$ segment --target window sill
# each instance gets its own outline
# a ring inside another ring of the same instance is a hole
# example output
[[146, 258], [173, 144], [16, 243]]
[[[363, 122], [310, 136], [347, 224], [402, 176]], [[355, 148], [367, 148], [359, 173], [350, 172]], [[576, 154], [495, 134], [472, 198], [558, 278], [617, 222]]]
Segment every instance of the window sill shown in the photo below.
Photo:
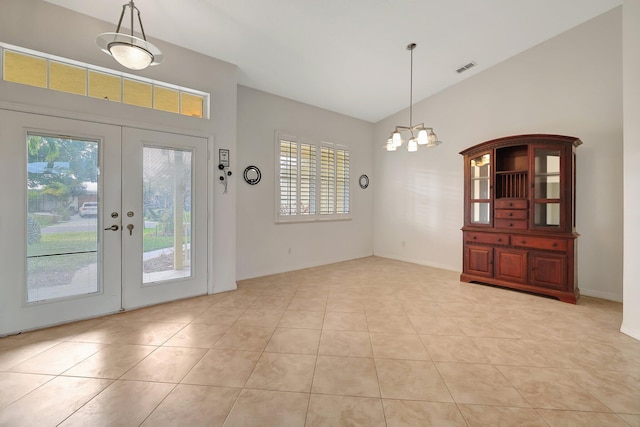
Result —
[[298, 217], [289, 219], [290, 218], [284, 219], [280, 218], [276, 219], [275, 224], [279, 225], [280, 224], [310, 223], [332, 222], [341, 221], [351, 221], [353, 217], [345, 215], [324, 215], [322, 216], [316, 216], [309, 218], [302, 218]]

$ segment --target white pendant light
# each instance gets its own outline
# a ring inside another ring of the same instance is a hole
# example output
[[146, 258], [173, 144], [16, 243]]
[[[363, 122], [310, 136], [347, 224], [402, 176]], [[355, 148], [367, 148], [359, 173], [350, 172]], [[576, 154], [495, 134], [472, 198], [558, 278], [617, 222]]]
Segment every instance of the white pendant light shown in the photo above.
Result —
[[418, 143], [416, 138], [411, 138], [408, 143], [407, 150], [407, 151], [412, 152], [414, 152], [418, 150]]
[[[134, 5], [134, 1], [130, 0], [129, 3], [123, 5], [119, 21], [115, 33], [111, 32], [103, 33], [98, 36], [96, 40], [99, 47], [106, 53], [114, 57], [116, 61], [125, 67], [134, 70], [140, 70], [161, 63], [164, 57], [161, 51], [151, 43], [147, 42], [142, 23], [139, 9]], [[130, 19], [131, 29], [130, 34], [121, 33], [120, 30], [127, 6], [130, 8]], [[141, 32], [143, 39], [134, 36], [134, 9], [137, 13]]]
[[394, 143], [392, 138], [389, 138], [386, 145], [386, 150], [389, 151], [396, 151], [397, 148]]
[[[410, 121], [409, 126], [396, 126], [389, 141], [387, 143], [386, 147], [387, 151], [395, 151], [395, 149], [401, 146], [403, 141], [402, 132], [406, 132], [410, 133], [407, 148], [408, 152], [414, 152], [418, 150], [418, 146], [421, 145], [428, 147], [432, 147], [441, 144], [432, 128], [428, 128], [424, 126], [424, 122], [413, 126], [412, 119], [412, 108], [413, 104], [412, 99], [413, 67], [413, 51], [417, 45], [413, 43], [407, 45], [407, 50], [410, 50], [411, 54], [410, 79]], [[393, 150], [389, 148], [391, 140], [395, 148]], [[417, 137], [413, 134], [417, 132]]]
[[396, 131], [392, 134], [392, 140], [396, 148], [400, 147], [401, 146], [403, 141], [400, 132]]

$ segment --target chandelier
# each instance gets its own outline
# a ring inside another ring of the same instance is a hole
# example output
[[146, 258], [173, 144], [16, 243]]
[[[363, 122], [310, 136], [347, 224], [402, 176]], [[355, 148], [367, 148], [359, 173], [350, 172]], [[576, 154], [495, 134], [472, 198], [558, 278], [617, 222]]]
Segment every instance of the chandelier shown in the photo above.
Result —
[[410, 74], [410, 104], [409, 111], [410, 115], [409, 126], [396, 126], [388, 140], [386, 146], [386, 151], [394, 151], [404, 143], [402, 132], [408, 133], [409, 138], [407, 145], [407, 151], [412, 152], [418, 151], [418, 145], [423, 145], [427, 147], [433, 147], [441, 144], [441, 143], [432, 128], [424, 126], [424, 122], [413, 126], [412, 118], [413, 120], [412, 108], [413, 104], [412, 99], [413, 67], [413, 51], [417, 45], [411, 42], [407, 47], [410, 52], [411, 59]]
[[[127, 68], [135, 70], [141, 70], [151, 65], [156, 65], [162, 62], [164, 58], [160, 50], [152, 44], [146, 41], [146, 36], [144, 32], [139, 9], [134, 5], [134, 1], [130, 0], [128, 4], [123, 5], [117, 28], [115, 33], [111, 32], [103, 33], [98, 36], [96, 40], [99, 47], [106, 53], [114, 57], [117, 62]], [[128, 6], [130, 9], [130, 20], [131, 28], [130, 35], [120, 32], [121, 25]], [[134, 9], [137, 12], [138, 20], [143, 39], [134, 36]]]

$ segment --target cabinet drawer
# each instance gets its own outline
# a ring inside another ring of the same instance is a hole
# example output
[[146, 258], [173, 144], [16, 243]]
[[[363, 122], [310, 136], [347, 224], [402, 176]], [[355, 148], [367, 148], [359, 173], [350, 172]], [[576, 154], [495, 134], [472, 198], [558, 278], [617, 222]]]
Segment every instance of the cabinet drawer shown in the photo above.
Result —
[[496, 209], [495, 213], [495, 217], [499, 219], [528, 219], [528, 210], [502, 209]]
[[495, 207], [498, 209], [527, 209], [528, 205], [528, 201], [525, 199], [495, 199]]
[[522, 220], [502, 219], [495, 219], [495, 228], [504, 228], [521, 230], [525, 230], [528, 228], [528, 224], [527, 220]]
[[509, 236], [505, 234], [484, 233], [470, 232], [465, 232], [464, 235], [465, 241], [472, 242], [489, 244], [504, 245], [509, 245]]
[[567, 240], [561, 239], [548, 238], [524, 236], [511, 236], [511, 245], [516, 246], [531, 248], [546, 250], [562, 251], [566, 251], [568, 247]]

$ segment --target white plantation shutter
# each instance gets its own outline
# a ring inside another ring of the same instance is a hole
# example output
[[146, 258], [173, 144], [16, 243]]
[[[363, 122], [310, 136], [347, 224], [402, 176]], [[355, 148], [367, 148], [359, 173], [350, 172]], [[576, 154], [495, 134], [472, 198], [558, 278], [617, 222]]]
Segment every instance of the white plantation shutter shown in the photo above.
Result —
[[325, 215], [338, 215], [350, 213], [350, 199], [349, 151], [337, 145], [323, 145], [321, 148], [321, 175], [320, 173], [321, 191], [320, 214]]
[[314, 144], [296, 137], [277, 133], [276, 137], [278, 177], [276, 221], [280, 222], [305, 221], [321, 219], [340, 219], [347, 218], [350, 211], [349, 163], [350, 159], [349, 151], [344, 147], [329, 143]]
[[309, 144], [301, 144], [300, 157], [300, 199], [299, 203], [301, 215], [316, 215], [316, 172], [317, 168], [316, 161], [316, 146]]
[[280, 194], [279, 201], [280, 211], [279, 215], [284, 216], [296, 215], [298, 211], [297, 209], [298, 179], [298, 152], [297, 141], [280, 140], [279, 147], [280, 156], [279, 157], [279, 183]]
[[335, 151], [331, 148], [323, 146], [321, 149], [321, 153], [320, 194], [321, 201], [320, 204], [320, 214], [323, 215], [331, 214], [335, 213], [335, 181], [336, 164], [335, 155]]
[[349, 159], [349, 151], [342, 149], [336, 149], [336, 214], [350, 214], [350, 188], [349, 184], [350, 180]]

